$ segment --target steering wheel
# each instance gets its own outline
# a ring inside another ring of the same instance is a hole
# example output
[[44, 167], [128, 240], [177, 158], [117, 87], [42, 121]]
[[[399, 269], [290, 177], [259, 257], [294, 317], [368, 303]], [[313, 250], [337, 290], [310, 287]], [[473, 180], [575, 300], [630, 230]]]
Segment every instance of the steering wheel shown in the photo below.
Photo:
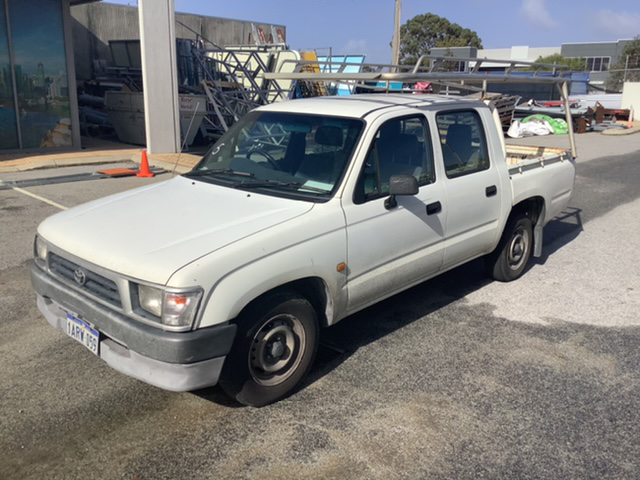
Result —
[[276, 162], [275, 160], [270, 154], [263, 150], [252, 150], [248, 152], [247, 151], [246, 158], [250, 160], [252, 155], [254, 154], [258, 154], [264, 157], [272, 168], [275, 170], [281, 170], [279, 166]]

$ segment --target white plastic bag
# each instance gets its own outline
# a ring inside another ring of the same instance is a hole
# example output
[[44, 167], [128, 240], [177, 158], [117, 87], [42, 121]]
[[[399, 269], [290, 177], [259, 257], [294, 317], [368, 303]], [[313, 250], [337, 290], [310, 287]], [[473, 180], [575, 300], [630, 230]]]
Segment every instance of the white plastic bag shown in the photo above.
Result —
[[512, 138], [520, 138], [528, 136], [545, 135], [553, 134], [553, 129], [550, 124], [546, 121], [538, 119], [533, 119], [533, 120], [523, 123], [518, 120], [514, 120], [508, 130], [507, 135]]

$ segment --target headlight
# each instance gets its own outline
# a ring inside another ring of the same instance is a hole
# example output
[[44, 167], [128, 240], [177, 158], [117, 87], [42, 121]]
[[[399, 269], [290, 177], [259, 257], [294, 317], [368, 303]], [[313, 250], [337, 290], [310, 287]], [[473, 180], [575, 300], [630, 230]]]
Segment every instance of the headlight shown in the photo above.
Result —
[[162, 314], [162, 290], [147, 286], [139, 285], [138, 288], [140, 306], [148, 312], [160, 318]]
[[191, 326], [195, 317], [202, 294], [202, 290], [179, 292], [165, 291], [161, 289], [142, 285], [138, 285], [138, 292], [139, 304], [141, 308], [159, 318], [162, 324], [169, 326], [179, 326], [177, 327]]
[[43, 239], [36, 234], [34, 242], [34, 254], [36, 262], [39, 266], [44, 267], [46, 263], [48, 252], [48, 247], [46, 243], [42, 240]]

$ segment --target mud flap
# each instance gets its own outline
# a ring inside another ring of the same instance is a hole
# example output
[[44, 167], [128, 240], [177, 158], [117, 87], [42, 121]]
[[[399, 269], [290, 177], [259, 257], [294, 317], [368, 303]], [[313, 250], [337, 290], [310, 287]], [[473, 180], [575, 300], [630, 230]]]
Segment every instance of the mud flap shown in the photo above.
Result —
[[534, 228], [533, 237], [534, 235], [534, 242], [533, 257], [537, 258], [541, 257], [542, 253], [543, 237], [543, 228], [541, 222], [537, 222]]
[[543, 205], [540, 213], [535, 221], [535, 224], [533, 229], [534, 245], [533, 251], [532, 253], [533, 257], [537, 258], [541, 257], [542, 253], [543, 241], [543, 226], [546, 214], [546, 209], [544, 205]]

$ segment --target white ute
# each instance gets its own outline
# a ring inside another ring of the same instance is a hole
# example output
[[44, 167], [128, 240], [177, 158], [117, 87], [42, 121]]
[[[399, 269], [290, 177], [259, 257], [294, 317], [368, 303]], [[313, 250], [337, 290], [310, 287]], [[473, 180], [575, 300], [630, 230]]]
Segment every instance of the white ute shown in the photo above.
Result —
[[100, 199], [57, 214], [42, 222], [37, 231], [32, 279], [39, 308], [50, 324], [72, 336], [118, 371], [165, 389], [184, 392], [218, 384], [240, 403], [257, 406], [268, 404], [290, 394], [311, 366], [318, 344], [319, 328], [328, 327], [359, 310], [475, 258], [484, 256], [490, 276], [506, 282], [522, 276], [531, 254], [541, 254], [542, 228], [568, 204], [573, 188], [575, 168], [572, 156], [562, 150], [507, 151], [495, 111], [480, 101], [430, 95], [363, 95], [295, 100], [261, 107], [246, 115], [221, 138], [191, 172], [160, 183]]

